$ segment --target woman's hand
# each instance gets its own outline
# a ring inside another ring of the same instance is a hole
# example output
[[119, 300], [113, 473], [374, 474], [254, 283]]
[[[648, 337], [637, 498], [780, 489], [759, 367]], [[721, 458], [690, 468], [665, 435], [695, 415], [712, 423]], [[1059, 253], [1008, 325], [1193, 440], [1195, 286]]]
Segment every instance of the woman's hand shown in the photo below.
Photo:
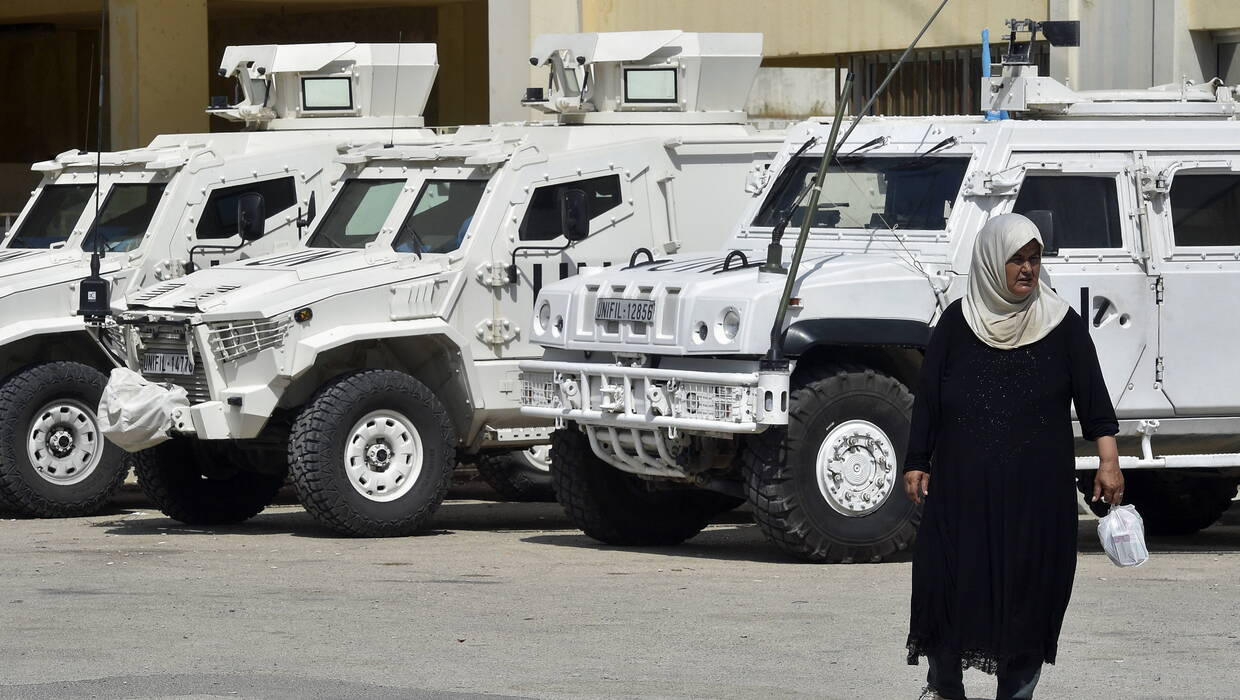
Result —
[[910, 470], [904, 474], [904, 483], [905, 491], [909, 499], [918, 504], [923, 503], [924, 497], [928, 496], [928, 486], [930, 478], [930, 474], [926, 472], [917, 470]]
[[1113, 506], [1121, 504], [1123, 499], [1124, 485], [1124, 478], [1120, 469], [1117, 445], [1114, 436], [1104, 436], [1097, 439], [1097, 446], [1100, 462], [1099, 469], [1095, 475], [1092, 502], [1097, 502], [1101, 496], [1105, 502]]

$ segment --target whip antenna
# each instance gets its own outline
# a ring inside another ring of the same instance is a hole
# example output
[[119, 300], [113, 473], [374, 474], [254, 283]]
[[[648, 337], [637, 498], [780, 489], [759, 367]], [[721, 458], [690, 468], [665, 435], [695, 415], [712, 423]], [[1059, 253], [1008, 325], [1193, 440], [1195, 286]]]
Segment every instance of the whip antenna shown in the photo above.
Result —
[[99, 82], [96, 121], [96, 167], [95, 214], [93, 223], [87, 237], [92, 238], [94, 244], [90, 259], [90, 275], [79, 283], [79, 304], [78, 313], [88, 321], [98, 322], [107, 316], [110, 309], [109, 298], [110, 287], [108, 281], [100, 277], [101, 262], [104, 252], [100, 222], [102, 179], [101, 175], [102, 139], [102, 117], [105, 83], [104, 48], [107, 29], [107, 2], [101, 6], [99, 46]]
[[[830, 140], [825, 144], [824, 153], [812, 185], [796, 245], [771, 331], [771, 346], [763, 362], [785, 365], [783, 327], [799, 268], [808, 239], [814, 213], [818, 205], [824, 180], [830, 163], [835, 157], [838, 149], [848, 138], [886, 88], [918, 42], [938, 16], [948, 0], [942, 1], [862, 108], [856, 115], [844, 135], [837, 140], [836, 135], [839, 129], [843, 105], [837, 105], [837, 116], [831, 127]], [[845, 85], [845, 92], [850, 94], [853, 77], [851, 71]], [[793, 205], [784, 215], [789, 219], [795, 210]]]
[[392, 109], [391, 128], [389, 142], [389, 146], [394, 146], [394, 133], [396, 129], [397, 113], [397, 102], [399, 86], [399, 77], [401, 65], [400, 59], [403, 40], [403, 30], [398, 32], [398, 37], [396, 57], [396, 64], [394, 80]]

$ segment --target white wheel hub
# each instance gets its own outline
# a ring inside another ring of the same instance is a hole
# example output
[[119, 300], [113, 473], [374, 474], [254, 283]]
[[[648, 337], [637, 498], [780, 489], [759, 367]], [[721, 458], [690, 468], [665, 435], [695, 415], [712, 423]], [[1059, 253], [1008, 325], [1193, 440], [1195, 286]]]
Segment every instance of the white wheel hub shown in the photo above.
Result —
[[550, 469], [550, 445], [537, 445], [526, 450], [522, 453], [530, 466], [540, 472], [549, 473]]
[[48, 403], [35, 413], [28, 432], [27, 447], [28, 458], [39, 476], [52, 484], [66, 486], [78, 483], [89, 477], [101, 460], [105, 444], [98, 428], [94, 411], [77, 400], [61, 399]]
[[895, 449], [889, 438], [878, 426], [863, 420], [850, 420], [835, 426], [822, 442], [817, 456], [816, 467], [817, 483], [824, 498], [833, 509], [846, 516], [858, 517], [867, 515], [883, 504], [892, 493], [897, 479]]
[[416, 484], [422, 468], [424, 452], [420, 435], [409, 419], [397, 411], [379, 410], [368, 414], [358, 421], [350, 431], [345, 447], [344, 466], [352, 486], [367, 499], [378, 502], [390, 502], [403, 496]]

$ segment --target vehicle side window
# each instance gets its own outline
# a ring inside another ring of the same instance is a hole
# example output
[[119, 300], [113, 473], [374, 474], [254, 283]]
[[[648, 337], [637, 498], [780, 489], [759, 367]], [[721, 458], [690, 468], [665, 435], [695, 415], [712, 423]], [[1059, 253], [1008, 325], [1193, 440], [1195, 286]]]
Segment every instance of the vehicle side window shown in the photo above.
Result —
[[272, 217], [297, 205], [296, 185], [293, 176], [274, 179], [221, 188], [212, 191], [204, 207], [196, 228], [196, 236], [200, 239], [220, 239], [229, 238], [237, 234], [237, 203], [241, 195], [254, 192], [263, 196], [268, 218]]
[[1056, 176], [1031, 174], [1025, 177], [1012, 212], [1022, 214], [1035, 210], [1048, 210], [1052, 212], [1057, 247], [1067, 249], [1090, 248], [1123, 248], [1123, 243], [1116, 180], [1114, 176]]
[[580, 189], [585, 191], [590, 208], [591, 220], [620, 205], [622, 201], [620, 179], [618, 175], [607, 176], [543, 186], [535, 189], [530, 198], [529, 204], [519, 229], [519, 239], [527, 241], [539, 241], [552, 240], [562, 235], [562, 226], [560, 218], [560, 203], [565, 190]]
[[1174, 176], [1170, 191], [1171, 209], [1174, 239], [1177, 246], [1236, 246], [1240, 244], [1240, 176], [1221, 174], [1187, 174], [1181, 173]]

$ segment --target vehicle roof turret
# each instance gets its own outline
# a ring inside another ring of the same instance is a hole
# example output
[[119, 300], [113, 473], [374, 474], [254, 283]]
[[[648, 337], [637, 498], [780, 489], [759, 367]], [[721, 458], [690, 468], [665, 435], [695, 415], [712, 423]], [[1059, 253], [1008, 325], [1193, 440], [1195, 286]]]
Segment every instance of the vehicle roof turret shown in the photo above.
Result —
[[549, 67], [548, 86], [528, 89], [523, 104], [556, 116], [563, 123], [739, 123], [746, 119], [744, 106], [762, 58], [762, 35], [758, 33], [693, 33], [678, 30], [561, 34], [544, 34], [535, 38], [529, 60], [532, 65]]
[[391, 44], [341, 42], [335, 43], [231, 46], [226, 49], [218, 71], [221, 76], [238, 78], [243, 99], [232, 106], [224, 97], [214, 97], [208, 113], [245, 124], [252, 129], [416, 128], [424, 125], [423, 113], [438, 69], [436, 45], [411, 43]]

